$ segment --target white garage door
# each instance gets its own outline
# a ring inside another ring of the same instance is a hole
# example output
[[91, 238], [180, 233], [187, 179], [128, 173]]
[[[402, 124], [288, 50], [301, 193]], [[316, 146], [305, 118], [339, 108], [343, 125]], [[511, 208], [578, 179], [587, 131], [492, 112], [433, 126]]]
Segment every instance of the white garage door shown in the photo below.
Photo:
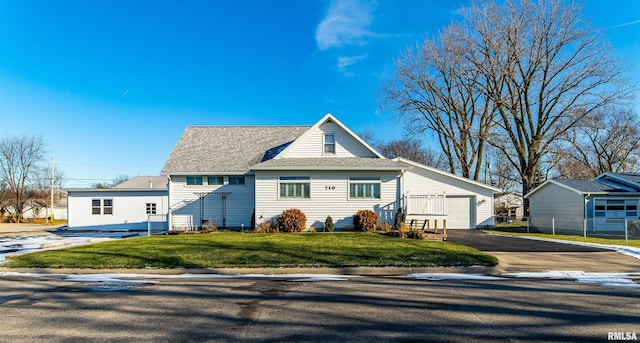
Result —
[[447, 214], [448, 212], [447, 228], [456, 229], [469, 229], [475, 227], [474, 222], [475, 216], [474, 209], [475, 211], [474, 200], [473, 202], [474, 197], [470, 196], [447, 196]]

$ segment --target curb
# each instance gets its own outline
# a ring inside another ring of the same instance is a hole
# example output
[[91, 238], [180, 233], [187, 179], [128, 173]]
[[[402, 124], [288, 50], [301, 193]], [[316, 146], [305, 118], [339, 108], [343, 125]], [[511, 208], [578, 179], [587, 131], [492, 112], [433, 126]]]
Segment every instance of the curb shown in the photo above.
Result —
[[499, 275], [503, 271], [498, 267], [472, 266], [468, 267], [316, 267], [288, 267], [276, 268], [272, 267], [266, 268], [231, 268], [173, 269], [96, 269], [74, 268], [14, 268], [0, 267], [0, 272], [30, 273], [41, 274], [155, 274], [166, 275], [199, 274], [238, 275], [256, 274], [263, 275], [308, 274], [358, 275], [363, 276], [402, 276], [410, 274], [423, 273], [481, 274], [486, 275]]

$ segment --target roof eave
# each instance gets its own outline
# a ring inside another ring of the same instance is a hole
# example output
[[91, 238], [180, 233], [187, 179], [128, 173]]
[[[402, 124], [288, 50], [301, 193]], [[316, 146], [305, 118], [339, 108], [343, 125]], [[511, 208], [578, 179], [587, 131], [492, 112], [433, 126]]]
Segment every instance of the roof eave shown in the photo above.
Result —
[[298, 171], [305, 170], [311, 170], [334, 171], [369, 171], [402, 171], [406, 169], [399, 167], [368, 167], [346, 166], [257, 166], [252, 168], [252, 170], [261, 171], [267, 171], [272, 170], [276, 171], [287, 170], [294, 170]]

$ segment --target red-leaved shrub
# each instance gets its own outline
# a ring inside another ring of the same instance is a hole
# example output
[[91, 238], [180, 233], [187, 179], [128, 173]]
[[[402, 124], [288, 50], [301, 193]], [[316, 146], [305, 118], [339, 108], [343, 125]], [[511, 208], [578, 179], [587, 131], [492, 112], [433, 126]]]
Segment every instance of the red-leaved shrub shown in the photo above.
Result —
[[279, 215], [278, 220], [278, 225], [280, 232], [301, 232], [305, 229], [306, 225], [306, 217], [304, 213], [298, 209], [289, 209], [284, 211]]
[[353, 218], [353, 223], [356, 231], [374, 232], [377, 230], [379, 223], [379, 219], [378, 215], [374, 212], [370, 210], [359, 210]]

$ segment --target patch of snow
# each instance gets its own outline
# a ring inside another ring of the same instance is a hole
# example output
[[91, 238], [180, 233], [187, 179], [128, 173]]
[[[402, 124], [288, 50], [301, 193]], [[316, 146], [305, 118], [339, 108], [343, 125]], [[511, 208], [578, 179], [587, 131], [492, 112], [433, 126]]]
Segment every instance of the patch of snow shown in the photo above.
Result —
[[479, 274], [448, 273], [415, 273], [403, 276], [406, 278], [418, 279], [431, 280], [478, 280], [485, 281], [500, 280], [504, 280], [504, 278], [498, 277]]
[[627, 288], [635, 288], [640, 289], [640, 283], [634, 281], [640, 279], [640, 272], [636, 273], [595, 273], [579, 271], [548, 271], [546, 272], [534, 272], [512, 273], [502, 274], [506, 276], [517, 278], [530, 278], [543, 279], [566, 280], [572, 280], [583, 283], [597, 283], [604, 287]]

